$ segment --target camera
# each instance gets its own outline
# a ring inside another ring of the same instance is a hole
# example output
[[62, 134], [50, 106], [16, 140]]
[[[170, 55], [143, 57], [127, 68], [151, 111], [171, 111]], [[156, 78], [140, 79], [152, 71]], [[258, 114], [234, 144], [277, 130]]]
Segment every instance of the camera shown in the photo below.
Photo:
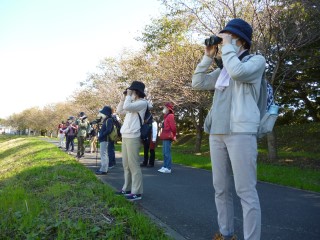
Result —
[[222, 38], [218, 37], [214, 35], [210, 36], [209, 38], [205, 39], [204, 43], [207, 47], [209, 46], [213, 46], [218, 44], [222, 42]]
[[102, 119], [103, 118], [98, 118], [96, 119], [91, 122], [90, 121], [90, 125], [96, 124], [100, 124]]

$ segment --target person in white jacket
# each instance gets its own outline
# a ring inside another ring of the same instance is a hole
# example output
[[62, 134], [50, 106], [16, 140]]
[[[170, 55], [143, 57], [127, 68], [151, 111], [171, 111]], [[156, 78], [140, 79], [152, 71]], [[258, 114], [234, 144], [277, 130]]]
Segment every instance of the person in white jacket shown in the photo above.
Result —
[[127, 199], [133, 201], [142, 199], [143, 189], [143, 185], [142, 172], [140, 166], [140, 159], [139, 152], [141, 144], [140, 133], [140, 129], [141, 127], [138, 113], [143, 120], [148, 104], [148, 100], [144, 99], [145, 95], [144, 90], [145, 86], [142, 82], [138, 81], [133, 81], [130, 87], [124, 92], [124, 96], [121, 100], [117, 107], [117, 114], [126, 114], [120, 131], [122, 135], [122, 160], [124, 171], [124, 184], [121, 190], [116, 194], [121, 194], [125, 195]]
[[206, 117], [204, 129], [209, 135], [211, 161], [212, 163], [213, 183], [215, 191], [215, 200], [218, 216], [219, 233], [215, 235], [214, 239], [236, 239], [234, 232], [234, 212], [232, 190], [232, 177], [234, 180], [236, 192], [241, 201], [243, 213], [243, 231], [245, 240], [259, 240], [261, 233], [261, 212], [258, 194], [256, 189], [257, 177], [256, 169], [257, 165], [257, 133], [260, 121], [260, 111], [258, 105], [262, 79], [262, 75], [265, 69], [265, 58], [260, 55], [248, 56], [252, 37], [252, 27], [242, 19], [232, 19], [217, 36], [221, 38], [221, 57], [223, 65], [210, 73], [207, 72], [216, 56], [218, 45], [206, 45], [203, 60], [198, 64], [192, 79], [192, 87], [197, 90], [215, 90], [213, 102], [211, 109]]

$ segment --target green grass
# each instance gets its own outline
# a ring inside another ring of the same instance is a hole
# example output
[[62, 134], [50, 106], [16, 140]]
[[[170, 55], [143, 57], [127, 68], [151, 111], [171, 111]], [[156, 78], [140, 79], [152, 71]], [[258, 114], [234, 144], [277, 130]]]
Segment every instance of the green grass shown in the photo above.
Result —
[[97, 179], [93, 172], [79, 163], [72, 157], [64, 153], [51, 144], [41, 140], [27, 137], [23, 138], [17, 137], [13, 139], [0, 136], [0, 143], [0, 235], [0, 239], [156, 239], [169, 239], [162, 230], [157, 228], [147, 217], [137, 211], [135, 205], [114, 194], [114, 190]]

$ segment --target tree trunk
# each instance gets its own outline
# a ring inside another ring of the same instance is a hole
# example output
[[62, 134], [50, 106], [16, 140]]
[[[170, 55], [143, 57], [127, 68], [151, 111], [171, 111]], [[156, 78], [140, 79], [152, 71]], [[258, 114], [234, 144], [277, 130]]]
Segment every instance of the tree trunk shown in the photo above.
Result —
[[205, 109], [203, 108], [199, 108], [198, 117], [196, 121], [196, 116], [197, 115], [193, 114], [193, 120], [196, 131], [196, 138], [195, 145], [195, 149], [194, 149], [196, 153], [202, 152], [201, 151], [201, 146], [203, 134], [203, 130], [204, 118]]
[[267, 134], [267, 138], [268, 152], [268, 160], [269, 162], [273, 162], [277, 161], [278, 157], [277, 152], [276, 140], [276, 136], [274, 131], [271, 131], [273, 132]]
[[198, 153], [201, 151], [201, 146], [203, 134], [202, 128], [200, 125], [198, 128], [197, 126], [196, 137], [195, 148], [195, 152]]

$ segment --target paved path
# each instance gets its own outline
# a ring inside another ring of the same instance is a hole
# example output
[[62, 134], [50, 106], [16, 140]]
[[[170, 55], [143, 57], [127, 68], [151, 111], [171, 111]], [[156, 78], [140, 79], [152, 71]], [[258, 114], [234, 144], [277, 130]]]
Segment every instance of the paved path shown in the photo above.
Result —
[[[154, 168], [142, 168], [143, 175], [144, 191], [143, 199], [134, 203], [157, 221], [161, 225], [176, 239], [195, 239], [193, 240], [211, 239], [217, 229], [216, 211], [215, 207], [211, 171], [192, 168], [174, 164], [172, 168], [172, 174], [162, 174], [157, 171], [161, 166], [162, 161], [156, 161]], [[267, 183], [259, 182], [257, 187], [260, 198], [262, 213], [262, 235], [261, 240], [320, 240], [320, 194], [312, 192], [299, 190]], [[102, 176], [98, 176], [102, 181], [110, 185], [116, 189], [120, 189], [123, 184], [123, 170], [121, 160], [121, 154], [117, 152], [117, 166], [109, 171], [108, 175]], [[242, 224], [242, 212], [239, 199], [234, 192], [235, 214], [235, 230], [240, 240], [243, 239]], [[96, 166], [96, 154], [86, 154], [80, 162], [94, 171], [100, 166], [100, 162], [98, 158]]]

